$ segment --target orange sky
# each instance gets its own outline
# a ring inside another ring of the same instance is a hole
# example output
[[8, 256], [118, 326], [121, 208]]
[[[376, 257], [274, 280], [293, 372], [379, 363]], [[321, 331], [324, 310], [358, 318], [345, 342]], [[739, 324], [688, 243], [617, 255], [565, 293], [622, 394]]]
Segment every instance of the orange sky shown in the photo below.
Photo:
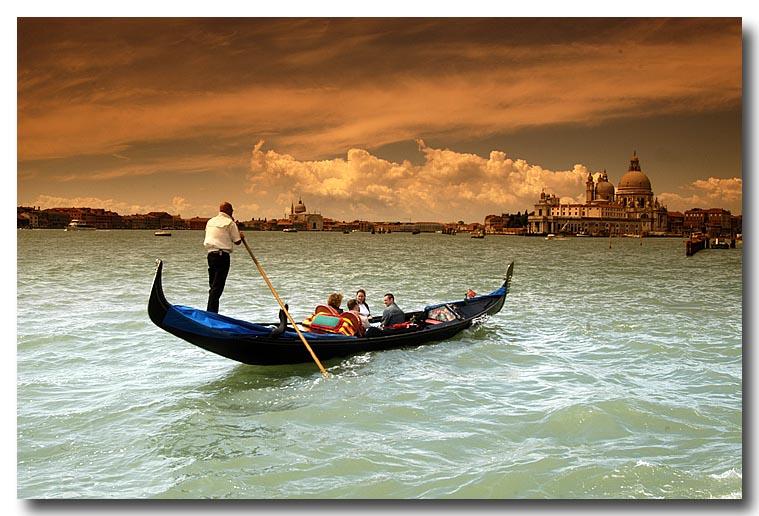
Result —
[[742, 197], [741, 150], [741, 20], [731, 19], [272, 19], [20, 19], [18, 23], [18, 203], [23, 205], [105, 207], [125, 214], [162, 209], [185, 217], [214, 215], [220, 199], [234, 203], [237, 218], [279, 217], [301, 195], [307, 206], [335, 219], [479, 221], [487, 214], [530, 209], [542, 189], [566, 198], [583, 198], [586, 173], [605, 170], [616, 185], [635, 149], [660, 201], [674, 211], [695, 207], [723, 207], [740, 214]]

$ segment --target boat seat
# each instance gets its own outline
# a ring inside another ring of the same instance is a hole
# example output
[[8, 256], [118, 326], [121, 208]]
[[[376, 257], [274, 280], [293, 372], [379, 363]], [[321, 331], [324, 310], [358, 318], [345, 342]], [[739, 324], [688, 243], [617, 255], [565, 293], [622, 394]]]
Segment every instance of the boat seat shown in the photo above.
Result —
[[340, 313], [332, 307], [328, 305], [323, 305], [321, 304], [316, 306], [314, 313], [306, 318], [301, 324], [305, 327], [310, 328], [312, 322], [316, 316], [320, 314], [335, 317], [340, 317]]
[[410, 321], [404, 321], [406, 322], [392, 324], [385, 327], [385, 329], [414, 329], [418, 326], [416, 324]]
[[362, 323], [359, 317], [354, 313], [349, 311], [345, 311], [340, 315], [341, 319], [347, 320], [352, 324], [355, 329], [355, 334], [358, 336], [364, 336], [364, 328]]
[[321, 305], [317, 305], [314, 311], [314, 314], [324, 313], [325, 314], [339, 316], [340, 314], [337, 310], [332, 307], [328, 305], [323, 305], [319, 304]]

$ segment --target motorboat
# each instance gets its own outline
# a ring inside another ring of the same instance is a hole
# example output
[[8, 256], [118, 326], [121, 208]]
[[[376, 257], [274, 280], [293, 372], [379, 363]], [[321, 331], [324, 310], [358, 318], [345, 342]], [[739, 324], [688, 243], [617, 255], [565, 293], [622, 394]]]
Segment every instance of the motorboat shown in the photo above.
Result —
[[72, 219], [65, 229], [65, 231], [73, 231], [92, 230], [96, 230], [96, 227], [81, 220], [77, 219]]

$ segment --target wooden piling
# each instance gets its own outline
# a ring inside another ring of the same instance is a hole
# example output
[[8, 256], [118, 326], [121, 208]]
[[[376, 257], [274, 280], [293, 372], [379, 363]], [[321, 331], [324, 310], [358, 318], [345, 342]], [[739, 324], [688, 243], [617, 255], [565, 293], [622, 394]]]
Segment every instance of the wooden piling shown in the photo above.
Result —
[[701, 237], [690, 237], [686, 242], [686, 256], [692, 256], [697, 252], [703, 249], [708, 248], [708, 239]]

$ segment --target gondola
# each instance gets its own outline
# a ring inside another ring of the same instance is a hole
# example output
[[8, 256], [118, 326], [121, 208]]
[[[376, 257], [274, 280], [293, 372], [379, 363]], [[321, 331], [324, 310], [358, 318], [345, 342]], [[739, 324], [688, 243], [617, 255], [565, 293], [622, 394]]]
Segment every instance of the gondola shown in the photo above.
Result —
[[[160, 328], [205, 350], [246, 364], [257, 365], [278, 365], [311, 362], [312, 358], [281, 309], [279, 315], [281, 321], [273, 323], [252, 323], [190, 307], [169, 304], [164, 295], [162, 284], [163, 261], [158, 260], [148, 307], [149, 318]], [[407, 313], [405, 318], [410, 327], [404, 328], [369, 331], [367, 336], [353, 336], [300, 330], [321, 361], [367, 352], [421, 345], [448, 339], [501, 310], [509, 289], [513, 268], [513, 261], [508, 267], [504, 282], [498, 289], [488, 294], [468, 296], [462, 300], [430, 305], [419, 311]], [[429, 315], [446, 314], [445, 320], [430, 320]]]

